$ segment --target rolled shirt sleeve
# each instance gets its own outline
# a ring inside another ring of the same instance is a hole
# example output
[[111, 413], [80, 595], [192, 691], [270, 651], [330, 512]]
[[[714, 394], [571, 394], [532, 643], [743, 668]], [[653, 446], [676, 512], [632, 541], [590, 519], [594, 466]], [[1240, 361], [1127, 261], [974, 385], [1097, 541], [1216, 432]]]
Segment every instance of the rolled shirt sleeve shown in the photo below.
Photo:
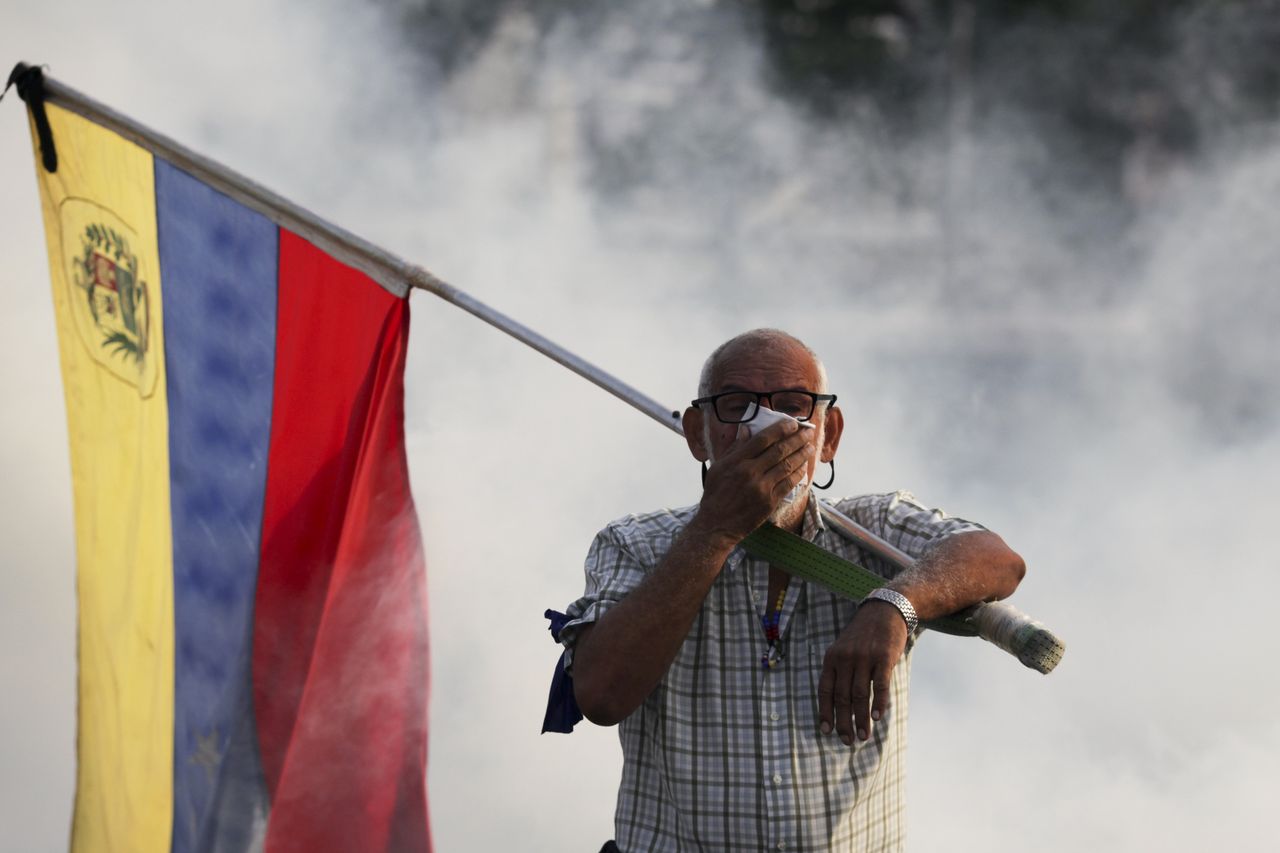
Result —
[[650, 574], [670, 548], [676, 537], [696, 511], [696, 506], [672, 510], [662, 510], [642, 515], [630, 515], [612, 522], [595, 537], [585, 560], [585, 593], [566, 609], [569, 619], [561, 629], [560, 640], [565, 648], [565, 669], [571, 672], [574, 651], [580, 627], [598, 620], [613, 606], [623, 599]]

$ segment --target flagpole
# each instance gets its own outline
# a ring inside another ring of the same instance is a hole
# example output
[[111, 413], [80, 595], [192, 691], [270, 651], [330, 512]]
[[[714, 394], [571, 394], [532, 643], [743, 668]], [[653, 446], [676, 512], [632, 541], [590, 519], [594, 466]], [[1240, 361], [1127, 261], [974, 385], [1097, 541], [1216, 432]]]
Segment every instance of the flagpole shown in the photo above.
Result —
[[533, 330], [453, 286], [419, 266], [410, 263], [282, 197], [249, 178], [187, 148], [176, 141], [45, 75], [43, 81], [46, 102], [54, 103], [115, 132], [307, 240], [335, 258], [362, 271], [394, 295], [404, 298], [412, 287], [427, 291], [506, 333], [605, 390], [677, 433], [682, 433], [679, 412], [669, 408]]
[[679, 411], [664, 406], [656, 400], [517, 321], [436, 277], [420, 267], [414, 267], [409, 274], [410, 285], [436, 295], [536, 350], [677, 433], [683, 435]]
[[[538, 351], [678, 434], [683, 434], [679, 413], [519, 322], [453, 286], [419, 266], [410, 263], [286, 199], [249, 178], [197, 152], [70, 87], [43, 74], [44, 98], [111, 130], [187, 172], [267, 218], [306, 239], [335, 258], [362, 271], [394, 295], [404, 298], [412, 287], [424, 290], [450, 303]], [[839, 531], [896, 567], [905, 568], [913, 563], [910, 557], [856, 523], [829, 504], [820, 501], [821, 512]]]
[[[40, 68], [18, 65], [12, 77], [25, 73], [39, 75], [45, 99], [115, 132], [303, 238], [340, 261], [362, 271], [392, 294], [404, 299], [412, 288], [422, 289], [454, 305], [533, 348], [679, 434], [683, 434], [679, 410], [673, 410], [510, 317], [440, 279], [420, 266], [414, 265], [278, 195], [245, 176], [195, 152], [168, 137], [43, 74]], [[905, 570], [914, 564], [912, 558], [823, 501], [817, 503], [824, 518], [841, 534], [892, 565]], [[1003, 603], [973, 607], [971, 619], [986, 613], [992, 624], [979, 633], [1014, 653], [1018, 652], [990, 635], [1010, 635], [1035, 623]]]

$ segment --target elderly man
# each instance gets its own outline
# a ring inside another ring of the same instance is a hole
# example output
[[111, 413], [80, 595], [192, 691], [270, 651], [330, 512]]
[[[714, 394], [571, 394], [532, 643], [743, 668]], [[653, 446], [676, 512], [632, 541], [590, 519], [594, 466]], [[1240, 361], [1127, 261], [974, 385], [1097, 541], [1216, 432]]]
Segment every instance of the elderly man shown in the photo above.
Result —
[[[799, 340], [780, 331], [756, 329], [716, 348], [704, 366], [697, 399], [682, 416], [690, 452], [704, 467], [704, 492], [698, 506], [631, 516], [613, 522], [597, 536], [586, 561], [586, 594], [570, 606], [561, 637], [579, 706], [586, 717], [599, 725], [619, 725], [625, 763], [615, 817], [618, 848], [626, 853], [644, 850], [900, 850], [904, 845], [903, 766], [912, 617], [927, 620], [1012, 594], [1024, 572], [1023, 561], [992, 531], [922, 506], [904, 492], [847, 498], [836, 505], [866, 528], [919, 560], [903, 573], [825, 528], [809, 490], [819, 463], [833, 463], [844, 425], [819, 358]], [[746, 555], [738, 544], [767, 519], [890, 579], [887, 587], [899, 594], [858, 604]], [[793, 416], [753, 434], [747, 426], [762, 406]]]

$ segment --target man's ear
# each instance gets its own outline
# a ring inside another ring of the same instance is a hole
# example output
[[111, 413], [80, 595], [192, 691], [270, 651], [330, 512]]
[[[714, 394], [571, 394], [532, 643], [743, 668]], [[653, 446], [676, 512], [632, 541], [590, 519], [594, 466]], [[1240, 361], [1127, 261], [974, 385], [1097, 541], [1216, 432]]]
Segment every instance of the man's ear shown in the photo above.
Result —
[[703, 420], [704, 415], [700, 407], [690, 407], [686, 409], [682, 417], [682, 426], [684, 435], [690, 451], [695, 459], [700, 462], [705, 462], [709, 460], [709, 455], [704, 443]]
[[819, 458], [821, 462], [830, 462], [834, 457], [838, 448], [843, 429], [843, 416], [841, 410], [835, 406], [831, 406], [825, 414], [823, 442]]

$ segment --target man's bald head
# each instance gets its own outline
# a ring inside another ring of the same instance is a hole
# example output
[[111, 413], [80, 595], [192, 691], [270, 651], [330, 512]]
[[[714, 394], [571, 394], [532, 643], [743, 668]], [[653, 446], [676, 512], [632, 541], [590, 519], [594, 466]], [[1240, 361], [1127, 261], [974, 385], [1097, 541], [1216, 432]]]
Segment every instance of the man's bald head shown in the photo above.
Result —
[[704, 397], [713, 394], [725, 365], [733, 362], [735, 358], [743, 354], [783, 356], [801, 351], [815, 365], [820, 382], [818, 388], [812, 389], [818, 393], [829, 393], [826, 370], [821, 360], [813, 350], [797, 338], [778, 329], [760, 328], [742, 333], [718, 346], [707, 359], [702, 368], [698, 388], [698, 397]]

